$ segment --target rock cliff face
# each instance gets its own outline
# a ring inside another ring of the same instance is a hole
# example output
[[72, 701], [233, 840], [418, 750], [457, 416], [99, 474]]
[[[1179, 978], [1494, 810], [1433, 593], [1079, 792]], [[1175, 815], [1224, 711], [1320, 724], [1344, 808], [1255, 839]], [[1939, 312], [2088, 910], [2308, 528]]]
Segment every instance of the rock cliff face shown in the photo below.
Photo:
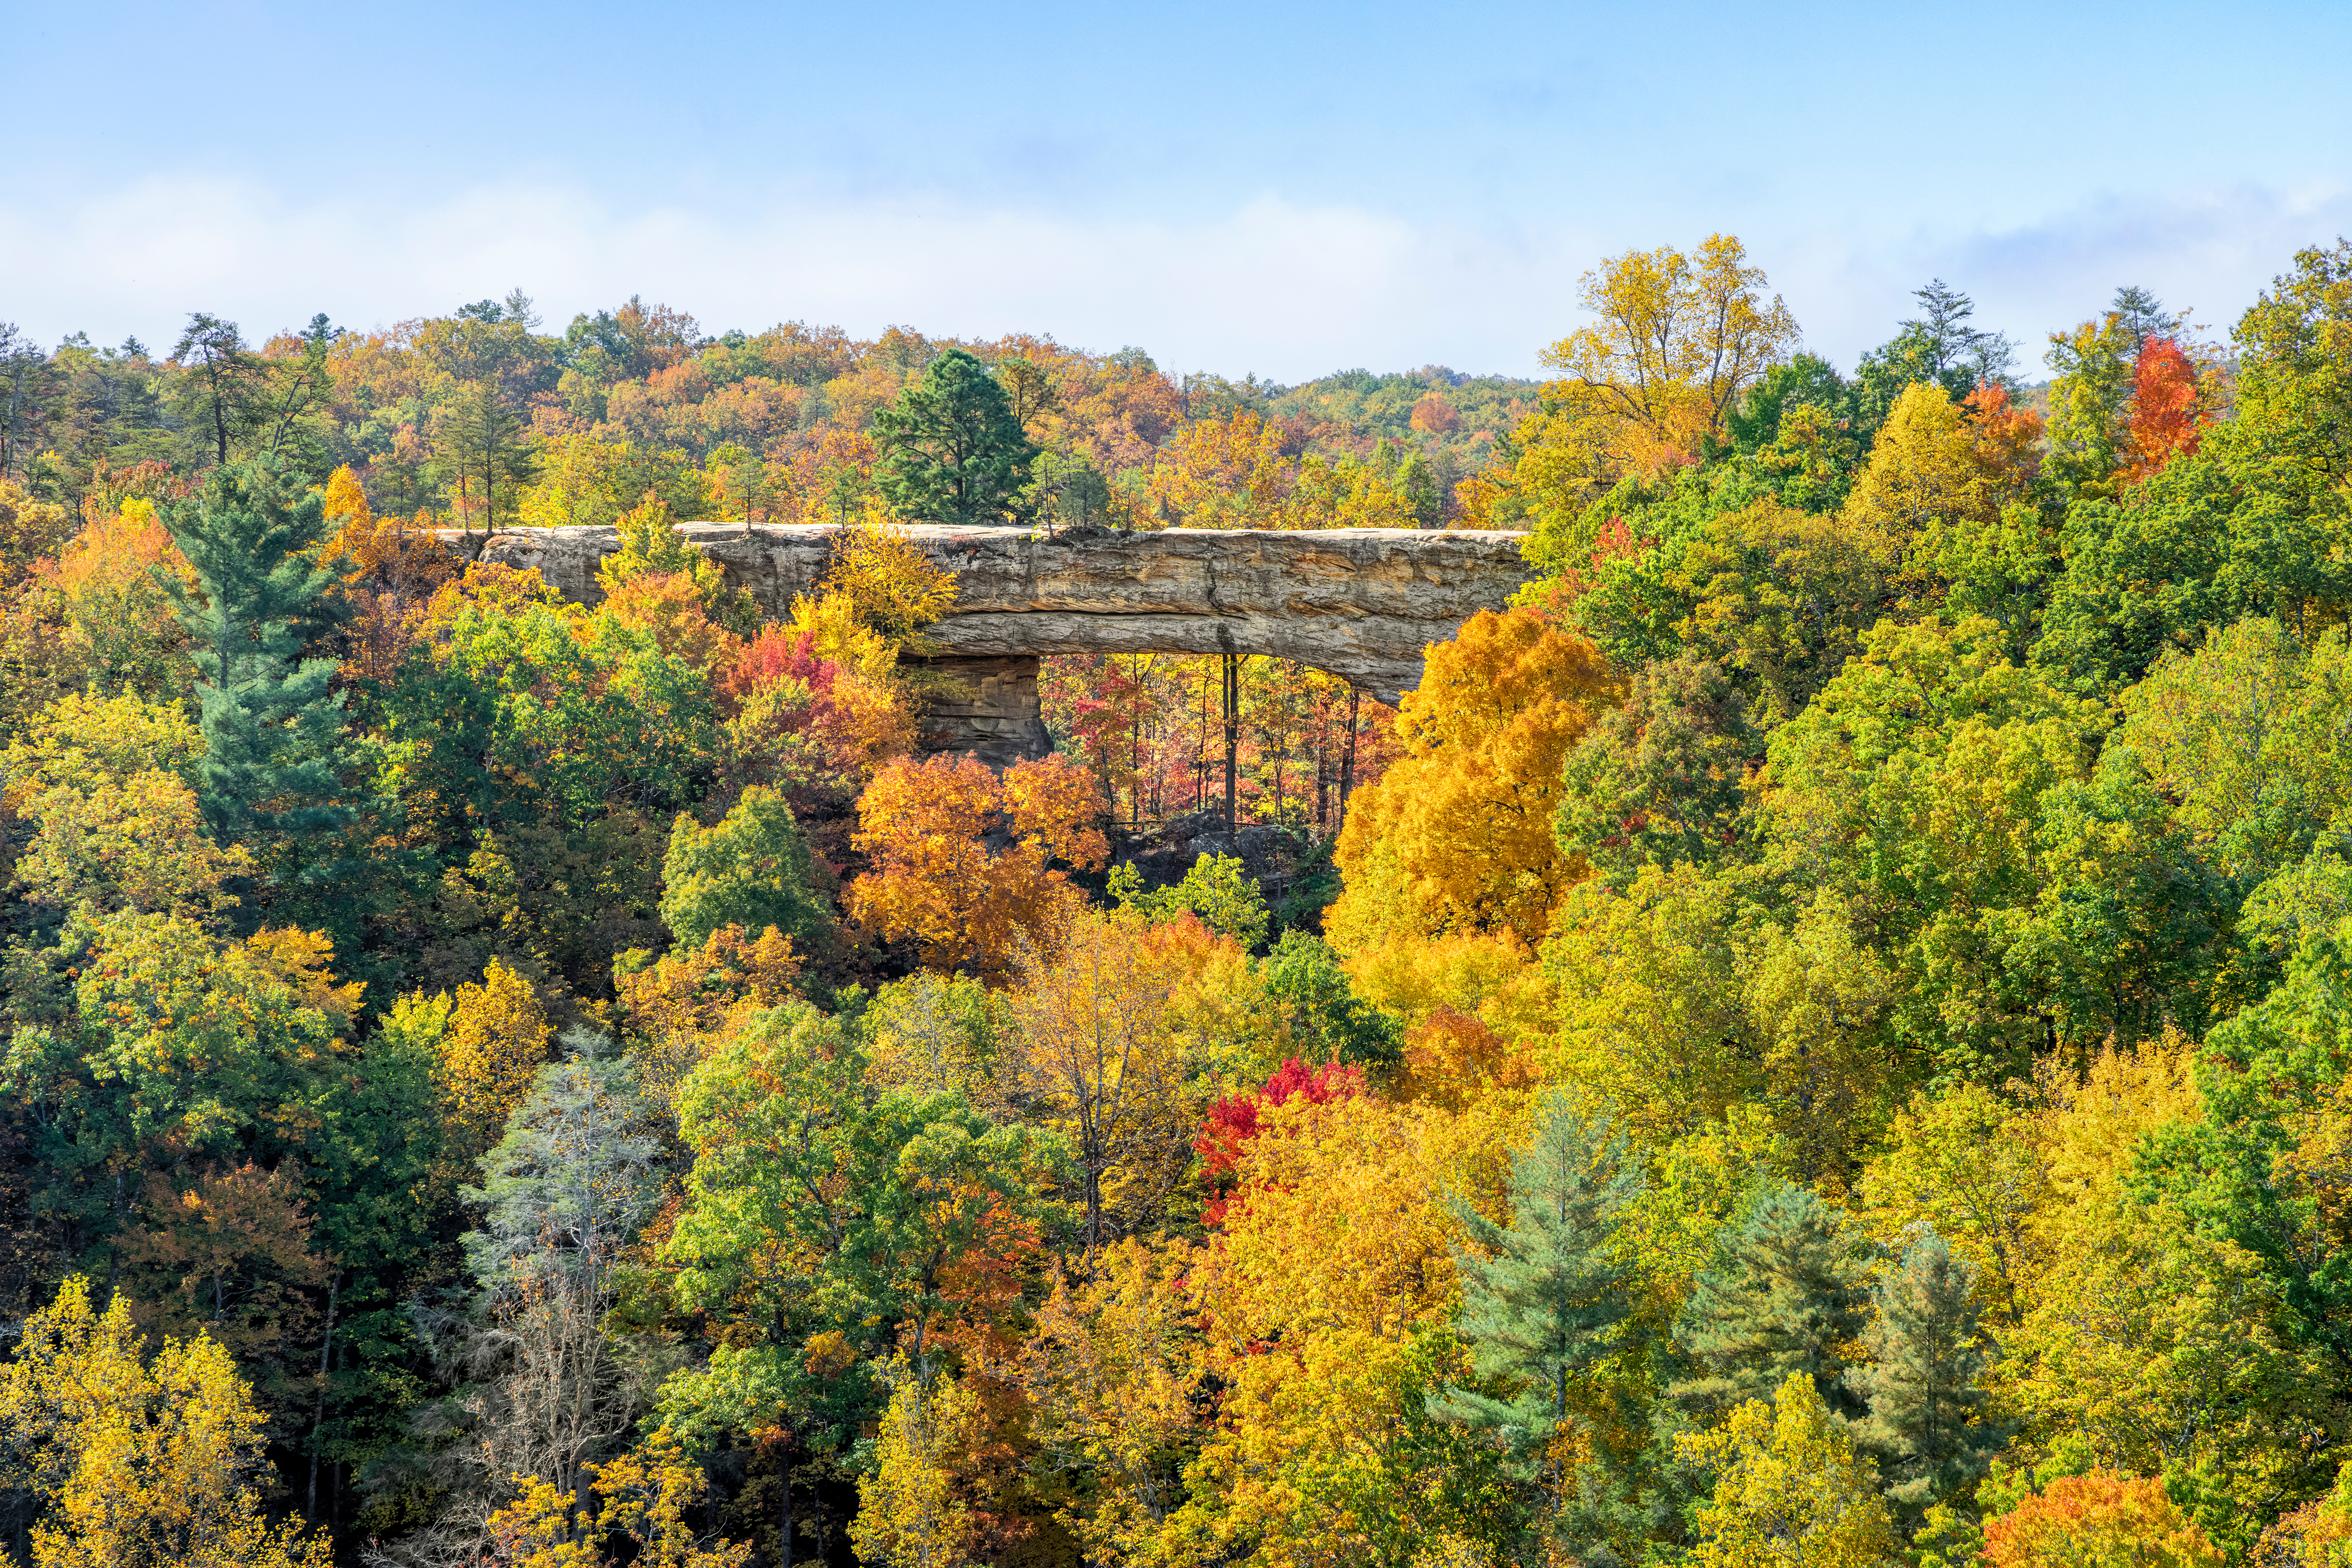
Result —
[[[1450, 637], [1477, 610], [1501, 608], [1527, 576], [1517, 532], [1389, 530], [1087, 531], [1047, 537], [1026, 529], [913, 525], [908, 532], [933, 561], [955, 573], [959, 595], [935, 632], [951, 670], [974, 690], [968, 713], [937, 708], [937, 749], [978, 750], [991, 762], [1041, 752], [1045, 742], [1034, 693], [1037, 656], [1074, 652], [1228, 652], [1286, 658], [1332, 672], [1386, 701], [1418, 684], [1425, 645]], [[679, 528], [772, 616], [785, 614], [794, 595], [811, 592], [823, 573], [835, 529], [807, 525], [743, 527], [691, 522]], [[597, 599], [596, 565], [619, 544], [613, 529], [515, 530], [490, 537], [481, 558], [539, 571], [557, 589], [583, 604]]]

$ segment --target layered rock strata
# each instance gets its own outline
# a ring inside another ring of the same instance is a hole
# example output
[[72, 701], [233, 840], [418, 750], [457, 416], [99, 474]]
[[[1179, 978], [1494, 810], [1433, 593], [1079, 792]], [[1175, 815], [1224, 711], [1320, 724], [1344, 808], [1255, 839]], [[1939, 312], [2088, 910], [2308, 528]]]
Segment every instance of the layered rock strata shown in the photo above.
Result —
[[[968, 713], [950, 703], [935, 708], [937, 749], [978, 750], [999, 766], [998, 755], [1037, 754], [1046, 743], [1034, 693], [1037, 657], [1046, 654], [1160, 652], [1268, 654], [1328, 670], [1386, 701], [1418, 684], [1425, 645], [1450, 637], [1477, 610], [1502, 608], [1527, 576], [1517, 532], [1388, 530], [1081, 531], [1049, 536], [1025, 529], [912, 525], [907, 532], [932, 561], [956, 574], [957, 600], [934, 632], [951, 671], [973, 689]], [[793, 595], [812, 592], [822, 576], [836, 531], [827, 526], [685, 523], [678, 528], [772, 617], [787, 614]], [[481, 558], [538, 571], [561, 592], [583, 604], [598, 598], [597, 564], [620, 544], [612, 528], [518, 529], [489, 537]]]

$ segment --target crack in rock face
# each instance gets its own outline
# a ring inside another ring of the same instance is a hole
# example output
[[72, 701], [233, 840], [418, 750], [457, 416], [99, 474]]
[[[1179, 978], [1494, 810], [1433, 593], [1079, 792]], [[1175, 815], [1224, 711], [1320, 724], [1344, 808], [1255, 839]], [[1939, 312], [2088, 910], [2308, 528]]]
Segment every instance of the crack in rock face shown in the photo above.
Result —
[[[1474, 613], [1502, 609], [1528, 575], [1517, 531], [1413, 530], [1070, 531], [1050, 536], [1026, 529], [913, 524], [906, 531], [916, 546], [956, 577], [957, 599], [931, 634], [941, 647], [940, 665], [971, 697], [934, 703], [929, 750], [976, 752], [994, 766], [1044, 752], [1051, 744], [1036, 709], [1036, 660], [1043, 655], [1078, 653], [1265, 654], [1327, 670], [1386, 702], [1419, 684], [1426, 645], [1452, 637]], [[814, 592], [838, 530], [830, 525], [680, 524], [678, 528], [772, 618], [786, 616], [793, 595]], [[595, 573], [604, 556], [620, 548], [615, 529], [511, 529], [483, 541], [478, 559], [538, 571], [557, 591], [583, 605], [602, 597]]]

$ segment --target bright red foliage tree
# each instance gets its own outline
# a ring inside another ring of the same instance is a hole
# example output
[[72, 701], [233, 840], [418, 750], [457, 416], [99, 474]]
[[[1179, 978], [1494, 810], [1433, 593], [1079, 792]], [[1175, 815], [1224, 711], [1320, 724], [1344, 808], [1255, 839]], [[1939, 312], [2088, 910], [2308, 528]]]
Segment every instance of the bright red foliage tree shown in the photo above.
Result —
[[1247, 1144], [1259, 1136], [1263, 1111], [1299, 1097], [1314, 1106], [1364, 1094], [1368, 1090], [1362, 1068], [1350, 1064], [1330, 1063], [1310, 1068], [1295, 1058], [1286, 1059], [1259, 1091], [1223, 1099], [1212, 1107], [1194, 1142], [1195, 1151], [1202, 1162], [1204, 1180], [1217, 1194], [1204, 1211], [1204, 1218], [1212, 1225], [1221, 1223], [1227, 1209], [1233, 1179]]

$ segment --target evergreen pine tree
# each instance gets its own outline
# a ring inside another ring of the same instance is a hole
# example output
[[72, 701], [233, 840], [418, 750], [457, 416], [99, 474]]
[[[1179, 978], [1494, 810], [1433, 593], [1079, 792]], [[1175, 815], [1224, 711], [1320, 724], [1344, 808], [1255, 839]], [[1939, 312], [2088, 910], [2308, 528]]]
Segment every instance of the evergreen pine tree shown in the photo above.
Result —
[[1437, 1408], [1448, 1417], [1500, 1431], [1516, 1454], [1540, 1453], [1568, 1411], [1570, 1380], [1611, 1352], [1614, 1328], [1627, 1316], [1629, 1265], [1616, 1253], [1615, 1237], [1623, 1211], [1641, 1190], [1642, 1177], [1629, 1158], [1625, 1142], [1601, 1118], [1590, 1118], [1555, 1100], [1528, 1147], [1515, 1158], [1510, 1190], [1512, 1224], [1500, 1227], [1464, 1205], [1455, 1212], [1477, 1249], [1457, 1255], [1465, 1302], [1459, 1330], [1471, 1345], [1474, 1368], [1483, 1376], [1522, 1384], [1523, 1391], [1507, 1400], [1461, 1389], [1449, 1390]]
[[892, 505], [908, 518], [961, 524], [1006, 522], [1019, 504], [1037, 447], [1028, 439], [1002, 384], [976, 357], [960, 349], [950, 349], [932, 361], [920, 379], [906, 387], [894, 405], [876, 412], [872, 426], [884, 453], [878, 484]]
[[1758, 1194], [1746, 1219], [1727, 1226], [1710, 1268], [1699, 1275], [1673, 1334], [1693, 1373], [1670, 1384], [1668, 1396], [1685, 1415], [1705, 1423], [1749, 1400], [1767, 1399], [1793, 1373], [1809, 1375], [1832, 1410], [1854, 1410], [1841, 1384], [1840, 1347], [1863, 1327], [1864, 1299], [1858, 1249], [1836, 1214], [1808, 1190], [1778, 1181]]
[[1590, 1564], [1619, 1563], [1618, 1545], [1639, 1536], [1627, 1478], [1597, 1444], [1591, 1453], [1601, 1462], [1561, 1474], [1553, 1464], [1553, 1437], [1571, 1418], [1571, 1382], [1613, 1352], [1629, 1309], [1630, 1264], [1621, 1254], [1617, 1235], [1624, 1212], [1642, 1192], [1643, 1177], [1623, 1140], [1602, 1117], [1585, 1117], [1560, 1098], [1550, 1102], [1529, 1145], [1516, 1156], [1510, 1185], [1511, 1224], [1504, 1228], [1461, 1204], [1454, 1211], [1477, 1249], [1457, 1254], [1465, 1305], [1458, 1329], [1470, 1344], [1473, 1368], [1485, 1378], [1520, 1385], [1512, 1398], [1451, 1387], [1428, 1405], [1433, 1415], [1496, 1432], [1507, 1448], [1508, 1468], [1526, 1480], [1541, 1479], [1550, 1495], [1544, 1510], [1554, 1542]]
[[194, 593], [172, 585], [200, 676], [200, 726], [208, 746], [199, 771], [199, 802], [218, 837], [246, 844], [268, 858], [271, 843], [329, 831], [349, 818], [339, 799], [344, 719], [341, 694], [329, 690], [337, 661], [301, 657], [310, 636], [324, 624], [333, 574], [318, 562], [316, 547], [329, 532], [322, 491], [310, 490], [273, 459], [216, 467], [194, 499], [170, 507], [163, 519], [197, 579]]
[[1979, 1384], [1987, 1359], [1970, 1295], [1974, 1270], [1953, 1254], [1931, 1226], [1918, 1226], [1895, 1273], [1873, 1289], [1876, 1317], [1863, 1337], [1872, 1362], [1846, 1373], [1846, 1383], [1868, 1403], [1869, 1415], [1855, 1426], [1856, 1446], [1879, 1459], [1888, 1498], [1902, 1515], [1906, 1529], [1915, 1528], [1928, 1507], [1962, 1492], [1985, 1474], [2009, 1433], [1983, 1423], [1984, 1391]]

